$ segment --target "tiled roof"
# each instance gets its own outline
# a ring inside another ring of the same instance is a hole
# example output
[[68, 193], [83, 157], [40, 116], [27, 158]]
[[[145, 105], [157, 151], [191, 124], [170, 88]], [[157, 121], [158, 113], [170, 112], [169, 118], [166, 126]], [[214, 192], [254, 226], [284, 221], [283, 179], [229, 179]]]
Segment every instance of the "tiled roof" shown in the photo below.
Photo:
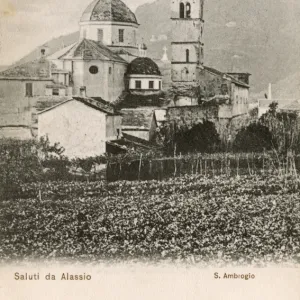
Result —
[[153, 108], [139, 108], [135, 109], [122, 109], [121, 111], [122, 117], [123, 115], [122, 127], [130, 129], [130, 128], [139, 129], [146, 129], [144, 130], [150, 129], [153, 118], [155, 118], [154, 112]]
[[161, 76], [161, 73], [159, 68], [157, 64], [151, 59], [147, 57], [139, 57], [135, 59], [128, 65], [127, 73], [128, 75], [132, 74], [145, 75], [156, 75]]
[[249, 84], [248, 86], [247, 84], [243, 82], [238, 80], [232, 76], [227, 73], [225, 73], [210, 67], [204, 66], [204, 69], [210, 72], [220, 76], [224, 76], [228, 78], [230, 78], [231, 81], [238, 85], [243, 86], [249, 88]]
[[140, 151], [147, 150], [147, 151], [155, 149], [159, 149], [159, 147], [155, 144], [146, 140], [127, 134], [123, 132], [122, 134], [122, 138], [117, 140], [112, 141], [108, 141], [107, 144], [121, 149], [122, 150], [126, 151], [133, 148]]
[[65, 101], [40, 112], [39, 114], [42, 114], [48, 111], [58, 107], [67, 103], [74, 100], [78, 101], [88, 106], [105, 113], [109, 115], [119, 115], [114, 106], [102, 99], [101, 100], [101, 101], [91, 98], [85, 97], [73, 97]]
[[77, 43], [72, 43], [72, 44], [65, 47], [61, 49], [60, 49], [52, 54], [48, 56], [47, 55], [47, 59], [52, 60], [58, 59], [63, 55], [66, 53], [78, 43], [76, 42]]
[[136, 57], [138, 56], [134, 55], [131, 53], [122, 48], [118, 48], [118, 49], [113, 50], [114, 53], [120, 55], [127, 55]]
[[112, 61], [124, 63], [128, 63], [126, 61], [117, 54], [112, 51], [102, 43], [91, 40], [85, 39], [83, 39], [77, 43], [61, 56], [60, 55], [59, 59], [72, 59], [76, 58], [86, 60], [99, 60]]
[[133, 23], [137, 24], [137, 20], [134, 13], [126, 6], [126, 4], [119, 0], [94, 0], [86, 9], [83, 14], [81, 18], [81, 22], [90, 21], [109, 21], [120, 22]]
[[40, 58], [40, 59], [25, 63], [21, 65], [10, 68], [2, 72], [0, 72], [0, 79], [24, 79], [45, 80], [52, 80], [51, 77], [51, 68], [55, 68], [56, 66], [44, 58]]

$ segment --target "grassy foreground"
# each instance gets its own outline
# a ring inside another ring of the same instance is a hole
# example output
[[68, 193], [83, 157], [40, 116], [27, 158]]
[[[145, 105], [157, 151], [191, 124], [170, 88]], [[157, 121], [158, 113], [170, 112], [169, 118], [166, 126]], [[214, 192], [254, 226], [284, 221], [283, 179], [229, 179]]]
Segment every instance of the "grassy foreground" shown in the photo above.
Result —
[[4, 261], [12, 259], [35, 259], [63, 258], [90, 260], [123, 260], [132, 259], [158, 261], [163, 260], [201, 262], [218, 261], [226, 263], [237, 262], [241, 264], [262, 264], [270, 262], [300, 262], [300, 194], [294, 180], [275, 177], [253, 177], [247, 176], [228, 178], [224, 176], [209, 179], [199, 175], [191, 175], [165, 181], [121, 182], [106, 184], [102, 182], [86, 183], [72, 182], [74, 183], [52, 182], [42, 184], [40, 197], [38, 191], [39, 184], [27, 185], [23, 187], [24, 197], [18, 200], [0, 201], [0, 259]]

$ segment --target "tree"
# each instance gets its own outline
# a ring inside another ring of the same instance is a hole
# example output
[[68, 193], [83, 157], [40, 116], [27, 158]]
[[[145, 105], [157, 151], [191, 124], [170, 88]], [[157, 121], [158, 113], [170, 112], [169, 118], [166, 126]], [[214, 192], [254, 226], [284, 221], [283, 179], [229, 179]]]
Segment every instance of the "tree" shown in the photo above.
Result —
[[272, 135], [267, 127], [257, 122], [258, 123], [252, 123], [246, 127], [245, 127], [240, 130], [235, 138], [233, 145], [233, 149], [236, 151], [249, 152], [261, 152], [265, 149], [266, 150], [270, 150], [275, 143], [272, 138]]
[[289, 152], [299, 152], [300, 142], [300, 127], [299, 118], [296, 112], [287, 112], [279, 111], [277, 102], [271, 103], [268, 111], [259, 119], [259, 123], [267, 127], [272, 135], [272, 140], [274, 143], [274, 149], [281, 154], [285, 154]]
[[61, 157], [64, 149], [58, 146], [58, 144], [50, 145], [48, 138], [44, 138], [39, 141], [33, 140], [29, 140], [25, 141], [12, 139], [0, 139], [0, 155], [1, 159], [0, 166], [0, 199], [11, 198], [17, 197], [22, 183], [35, 182], [42, 180], [43, 170], [43, 162], [48, 159], [52, 158], [54, 153], [57, 157]]
[[220, 138], [215, 127], [214, 123], [205, 120], [203, 123], [200, 123], [193, 126], [188, 126], [184, 121], [180, 123], [172, 122], [167, 122], [164, 126], [159, 129], [156, 141], [159, 144], [163, 146], [165, 151], [167, 154], [180, 153], [205, 152], [210, 152], [214, 151], [220, 147]]

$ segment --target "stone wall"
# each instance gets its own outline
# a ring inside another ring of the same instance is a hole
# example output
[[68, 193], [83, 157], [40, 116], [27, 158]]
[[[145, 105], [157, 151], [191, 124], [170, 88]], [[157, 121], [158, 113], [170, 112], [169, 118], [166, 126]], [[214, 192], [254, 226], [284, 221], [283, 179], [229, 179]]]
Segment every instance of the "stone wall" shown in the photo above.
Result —
[[233, 140], [240, 129], [250, 124], [251, 118], [246, 114], [240, 116], [232, 117], [219, 117], [220, 113], [220, 106], [216, 105], [206, 106], [192, 106], [170, 107], [167, 110], [167, 120], [170, 122], [175, 122], [179, 125], [187, 124], [191, 128], [196, 125], [203, 122], [205, 120], [207, 120], [214, 123], [222, 141], [226, 142], [231, 135], [231, 140]]

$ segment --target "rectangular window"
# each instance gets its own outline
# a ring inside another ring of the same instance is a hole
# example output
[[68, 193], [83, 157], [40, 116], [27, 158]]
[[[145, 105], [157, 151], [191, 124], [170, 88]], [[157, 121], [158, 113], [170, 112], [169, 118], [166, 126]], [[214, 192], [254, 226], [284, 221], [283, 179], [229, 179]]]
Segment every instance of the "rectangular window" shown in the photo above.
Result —
[[149, 89], [154, 89], [154, 81], [149, 81]]
[[33, 84], [31, 83], [26, 83], [26, 97], [33, 97]]
[[162, 86], [162, 82], [160, 80], [159, 82], [159, 90], [161, 90]]
[[227, 84], [221, 84], [221, 91], [222, 95], [226, 95], [230, 92], [228, 92], [228, 88]]
[[134, 29], [133, 34], [133, 43], [136, 44], [136, 32]]
[[54, 88], [53, 90], [52, 88], [52, 95], [55, 96], [59, 96], [59, 89], [58, 88]]
[[103, 42], [103, 36], [104, 38], [103, 30], [102, 29], [98, 29], [98, 40], [99, 42]]
[[119, 29], [119, 42], [122, 43], [124, 42], [124, 29]]
[[135, 82], [135, 88], [137, 89], [141, 89], [141, 82], [142, 81], [138, 80], [136, 81]]

